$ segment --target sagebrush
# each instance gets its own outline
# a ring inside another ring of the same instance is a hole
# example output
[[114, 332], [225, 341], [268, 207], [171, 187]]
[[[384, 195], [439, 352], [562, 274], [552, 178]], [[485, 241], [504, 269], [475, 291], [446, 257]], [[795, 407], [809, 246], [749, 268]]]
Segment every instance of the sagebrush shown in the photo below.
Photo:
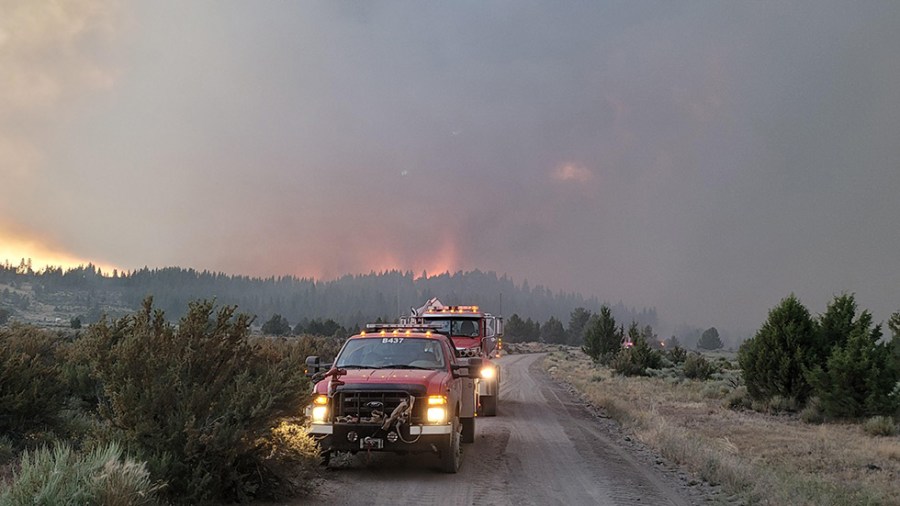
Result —
[[250, 316], [236, 313], [234, 306], [215, 309], [212, 301], [193, 302], [177, 326], [167, 323], [162, 312], [152, 308], [152, 299], [147, 299], [140, 312], [113, 322], [103, 320], [89, 329], [83, 346], [95, 378], [103, 388], [97, 404], [99, 417], [111, 426], [126, 445], [147, 460], [151, 473], [167, 482], [166, 495], [172, 500], [190, 503], [214, 501], [241, 501], [296, 489], [295, 471], [287, 471], [292, 464], [272, 455], [273, 430], [286, 420], [302, 420], [302, 409], [308, 401], [309, 386], [300, 352], [282, 343], [251, 342], [249, 335]]
[[110, 506], [148, 506], [158, 504], [157, 494], [163, 485], [153, 481], [144, 463], [126, 457], [118, 444], [112, 443], [85, 453], [76, 452], [67, 444], [63, 443], [51, 448], [46, 446], [31, 451], [27, 450], [21, 455], [19, 468], [9, 486], [0, 492], [0, 504], [12, 506], [87, 504]]
[[710, 377], [715, 370], [715, 367], [702, 355], [698, 353], [690, 353], [687, 356], [683, 364], [683, 370], [685, 377], [704, 381], [710, 378]]
[[610, 363], [610, 367], [618, 373], [627, 376], [642, 376], [647, 375], [649, 369], [656, 369], [660, 368], [662, 361], [662, 353], [651, 348], [644, 337], [641, 335], [636, 323], [633, 322], [629, 330], [629, 336], [634, 344], [630, 347], [621, 349]]
[[6, 434], [16, 440], [23, 440], [28, 433], [45, 429], [54, 429], [58, 423], [58, 413], [67, 394], [60, 380], [60, 367], [55, 354], [60, 338], [53, 333], [31, 326], [18, 324], [7, 328], [0, 328], [0, 434]]

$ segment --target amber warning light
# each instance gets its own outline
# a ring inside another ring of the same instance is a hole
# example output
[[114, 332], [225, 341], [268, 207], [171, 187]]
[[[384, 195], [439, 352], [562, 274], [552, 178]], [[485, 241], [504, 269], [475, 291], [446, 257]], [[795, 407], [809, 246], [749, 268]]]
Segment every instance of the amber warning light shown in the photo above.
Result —
[[431, 313], [475, 313], [479, 312], [479, 306], [449, 306], [447, 307], [430, 309], [426, 312]]

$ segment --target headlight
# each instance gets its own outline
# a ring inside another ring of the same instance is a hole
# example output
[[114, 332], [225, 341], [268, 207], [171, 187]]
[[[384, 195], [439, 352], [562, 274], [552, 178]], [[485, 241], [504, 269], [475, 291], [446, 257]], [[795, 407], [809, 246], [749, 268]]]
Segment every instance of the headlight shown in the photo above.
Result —
[[443, 423], [447, 420], [446, 413], [446, 409], [443, 407], [429, 407], [427, 411], [427, 421], [430, 423]]
[[314, 398], [312, 412], [312, 423], [323, 423], [327, 421], [328, 411], [328, 397], [324, 395], [318, 395]]
[[428, 397], [428, 406], [426, 417], [427, 422], [432, 423], [445, 423], [447, 420], [447, 411], [445, 407], [447, 403], [447, 397], [442, 395], [433, 395]]
[[495, 375], [496, 371], [494, 367], [490, 366], [486, 366], [481, 369], [481, 377], [485, 379], [492, 379]]

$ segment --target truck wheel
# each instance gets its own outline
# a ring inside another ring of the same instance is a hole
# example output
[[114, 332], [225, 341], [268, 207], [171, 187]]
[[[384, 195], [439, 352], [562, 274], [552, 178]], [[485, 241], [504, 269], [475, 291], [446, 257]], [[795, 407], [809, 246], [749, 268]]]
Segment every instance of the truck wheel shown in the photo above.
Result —
[[446, 442], [440, 449], [440, 466], [442, 471], [446, 473], [458, 473], [461, 463], [460, 432], [460, 425], [458, 417], [454, 417], [451, 431]]
[[325, 436], [324, 438], [317, 442], [317, 448], [319, 452], [319, 464], [327, 468], [331, 467], [330, 466], [331, 458], [333, 454], [333, 450], [331, 448], [331, 436]]
[[491, 396], [480, 396], [481, 408], [481, 416], [496, 416], [497, 408], [497, 398], [495, 394]]
[[475, 418], [460, 418], [461, 426], [461, 443], [474, 443], [475, 439]]

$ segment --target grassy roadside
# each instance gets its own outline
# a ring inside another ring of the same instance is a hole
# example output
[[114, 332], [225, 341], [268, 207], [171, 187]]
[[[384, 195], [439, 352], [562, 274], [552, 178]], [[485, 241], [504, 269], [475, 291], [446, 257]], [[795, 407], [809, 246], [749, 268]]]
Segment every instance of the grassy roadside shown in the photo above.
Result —
[[738, 386], [737, 372], [726, 370], [707, 381], [687, 380], [674, 368], [657, 377], [625, 377], [613, 375], [610, 369], [596, 365], [578, 349], [551, 351], [543, 363], [554, 379], [570, 384], [595, 406], [602, 409], [645, 443], [655, 448], [665, 457], [684, 466], [702, 478], [744, 498], [748, 504], [784, 505], [900, 505], [900, 437], [872, 437], [858, 424], [807, 424], [795, 416], [765, 414], [747, 410], [736, 411], [726, 407], [726, 400]]

